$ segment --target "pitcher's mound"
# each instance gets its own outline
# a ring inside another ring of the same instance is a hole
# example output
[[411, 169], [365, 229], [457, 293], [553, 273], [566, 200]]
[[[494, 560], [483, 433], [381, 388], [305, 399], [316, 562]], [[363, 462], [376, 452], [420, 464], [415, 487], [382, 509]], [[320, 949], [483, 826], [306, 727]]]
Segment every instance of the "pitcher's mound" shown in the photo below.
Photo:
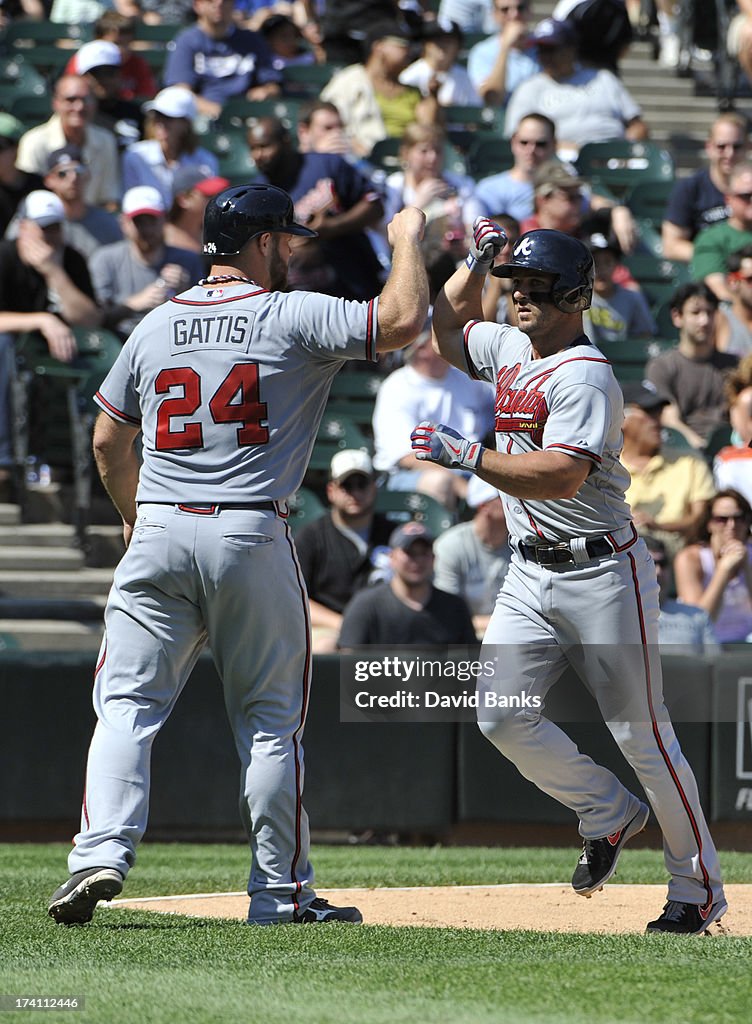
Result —
[[[659, 917], [666, 897], [666, 885], [623, 885], [611, 883], [590, 899], [578, 897], [567, 883], [541, 885], [516, 884], [512, 885], [319, 890], [318, 894], [336, 905], [360, 907], [365, 923], [382, 925], [550, 931], [611, 934], [644, 931], [647, 922]], [[245, 893], [231, 893], [116, 900], [111, 906], [205, 917], [246, 919], [249, 900]], [[725, 933], [736, 937], [752, 935], [752, 886], [738, 884], [725, 887], [729, 909], [720, 924], [711, 926], [710, 934]]]

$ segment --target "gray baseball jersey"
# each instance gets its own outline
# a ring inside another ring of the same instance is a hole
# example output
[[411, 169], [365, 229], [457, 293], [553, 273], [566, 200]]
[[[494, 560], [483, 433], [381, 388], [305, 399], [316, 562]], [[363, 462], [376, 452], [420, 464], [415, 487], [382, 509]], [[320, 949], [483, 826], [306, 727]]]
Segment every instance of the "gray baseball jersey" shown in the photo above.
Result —
[[93, 692], [98, 722], [90, 748], [81, 826], [68, 860], [71, 874], [106, 865], [127, 876], [147, 825], [151, 746], [184, 686], [203, 647], [209, 644], [223, 685], [226, 706], [241, 765], [241, 813], [252, 851], [249, 920], [260, 923], [289, 922], [310, 911], [315, 898], [307, 818], [302, 802], [304, 760], [301, 740], [309, 698], [311, 654], [308, 602], [284, 504], [303, 479], [333, 375], [347, 358], [374, 357], [377, 301], [358, 303], [307, 293], [269, 293], [250, 282], [191, 288], [149, 314], [133, 332], [95, 398], [114, 420], [142, 428], [143, 460], [137, 494], [138, 512], [130, 544], [116, 570], [105, 613], [105, 633]]
[[496, 384], [495, 430], [498, 451], [514, 454], [544, 450], [558, 450], [592, 463], [592, 471], [574, 498], [555, 501], [522, 500], [502, 494], [508, 527], [512, 537], [525, 543], [556, 542], [576, 537], [601, 536], [627, 527], [632, 515], [623, 495], [630, 482], [629, 472], [618, 462], [622, 444], [623, 397], [607, 358], [583, 336], [582, 341], [545, 358], [534, 360], [529, 338], [515, 327], [472, 320], [465, 328], [465, 349], [469, 375]]
[[138, 502], [181, 501], [245, 502], [288, 499], [299, 487], [305, 473], [332, 379], [345, 359], [375, 359], [377, 298], [368, 303], [350, 302], [308, 292], [278, 293], [248, 285], [239, 296], [237, 287], [191, 288], [149, 313], [135, 330], [94, 398], [114, 419], [142, 427], [143, 461], [137, 496]]

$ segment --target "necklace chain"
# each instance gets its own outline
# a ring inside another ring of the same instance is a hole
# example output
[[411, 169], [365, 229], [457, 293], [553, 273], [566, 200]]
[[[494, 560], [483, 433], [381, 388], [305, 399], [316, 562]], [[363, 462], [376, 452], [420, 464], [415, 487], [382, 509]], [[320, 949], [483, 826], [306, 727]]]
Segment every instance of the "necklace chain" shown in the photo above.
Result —
[[227, 274], [206, 277], [198, 282], [200, 286], [211, 285], [222, 283], [237, 282], [252, 285], [258, 287], [257, 283], [245, 277]]

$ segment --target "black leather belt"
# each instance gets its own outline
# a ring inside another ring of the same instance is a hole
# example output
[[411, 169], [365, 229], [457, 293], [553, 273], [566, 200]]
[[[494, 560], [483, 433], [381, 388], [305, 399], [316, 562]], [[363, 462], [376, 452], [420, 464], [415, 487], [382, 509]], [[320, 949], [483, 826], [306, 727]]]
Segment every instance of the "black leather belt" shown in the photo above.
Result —
[[272, 501], [241, 503], [185, 503], [154, 501], [146, 500], [137, 504], [151, 504], [176, 507], [182, 511], [193, 512], [197, 514], [212, 514], [226, 510], [246, 510], [277, 511], [276, 503]]
[[[518, 547], [521, 554], [525, 559], [544, 565], [575, 563], [574, 555], [567, 544], [563, 543], [551, 546], [537, 546], [520, 543]], [[613, 554], [614, 550], [607, 538], [594, 538], [585, 542], [585, 549], [588, 555], [595, 559]]]

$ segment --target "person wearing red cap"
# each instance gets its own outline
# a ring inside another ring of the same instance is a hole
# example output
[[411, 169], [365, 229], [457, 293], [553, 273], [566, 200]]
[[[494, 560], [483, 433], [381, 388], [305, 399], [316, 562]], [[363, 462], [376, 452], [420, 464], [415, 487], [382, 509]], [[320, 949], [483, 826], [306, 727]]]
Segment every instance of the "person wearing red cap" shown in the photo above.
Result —
[[165, 227], [165, 241], [167, 245], [198, 253], [202, 253], [202, 234], [204, 213], [209, 199], [230, 186], [230, 180], [219, 176], [206, 176], [198, 167], [186, 167], [177, 171], [174, 178], [174, 198], [167, 214], [167, 221]]
[[102, 247], [91, 267], [93, 282], [98, 301], [104, 310], [104, 325], [125, 338], [148, 312], [177, 292], [184, 289], [204, 276], [203, 262], [196, 253], [167, 245], [164, 236], [166, 207], [158, 190], [148, 186], [138, 186], [127, 191], [123, 197], [120, 224], [125, 240]]

